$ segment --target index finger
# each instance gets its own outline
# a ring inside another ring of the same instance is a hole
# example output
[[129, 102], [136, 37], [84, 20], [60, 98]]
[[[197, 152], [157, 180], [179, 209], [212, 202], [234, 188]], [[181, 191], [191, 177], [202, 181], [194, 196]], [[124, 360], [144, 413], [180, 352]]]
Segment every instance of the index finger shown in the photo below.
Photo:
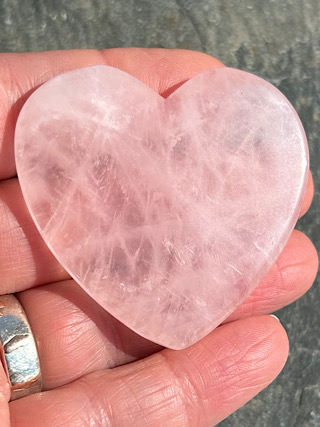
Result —
[[73, 69], [91, 65], [109, 65], [120, 69], [129, 73], [143, 82], [162, 95], [166, 96], [181, 84], [200, 72], [210, 68], [224, 66], [221, 62], [211, 56], [198, 52], [183, 50], [149, 49], [132, 48], [120, 48], [99, 51], [95, 50], [79, 50], [8, 54], [0, 54], [0, 179], [6, 179], [16, 175], [14, 156], [14, 131], [17, 118], [25, 101], [38, 86], [57, 75]]

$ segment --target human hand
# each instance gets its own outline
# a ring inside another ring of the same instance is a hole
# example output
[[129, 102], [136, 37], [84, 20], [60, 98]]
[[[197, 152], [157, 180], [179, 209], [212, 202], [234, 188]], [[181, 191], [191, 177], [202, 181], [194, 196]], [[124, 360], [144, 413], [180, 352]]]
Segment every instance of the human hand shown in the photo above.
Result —
[[[201, 71], [222, 65], [218, 60], [197, 52], [168, 50], [114, 49], [105, 51], [79, 51], [0, 55], [0, 219], [0, 257], [1, 273], [0, 294], [15, 292], [25, 309], [37, 342], [42, 371], [44, 392], [8, 403], [10, 395], [4, 372], [0, 370], [0, 412], [1, 426], [90, 426], [94, 425], [137, 426], [212, 426], [240, 407], [270, 383], [282, 369], [288, 354], [287, 335], [278, 321], [266, 315], [296, 300], [312, 285], [317, 269], [317, 253], [308, 238], [298, 231], [294, 231], [284, 250], [270, 272], [242, 305], [218, 328], [198, 343], [189, 348], [179, 351], [164, 349], [135, 334], [102, 309], [71, 279], [53, 257], [39, 235], [26, 209], [15, 173], [13, 142], [15, 123], [22, 105], [35, 88], [57, 74], [87, 65], [107, 64], [128, 72], [144, 82], [166, 97], [182, 83]], [[313, 191], [311, 175], [302, 214], [310, 207]]]

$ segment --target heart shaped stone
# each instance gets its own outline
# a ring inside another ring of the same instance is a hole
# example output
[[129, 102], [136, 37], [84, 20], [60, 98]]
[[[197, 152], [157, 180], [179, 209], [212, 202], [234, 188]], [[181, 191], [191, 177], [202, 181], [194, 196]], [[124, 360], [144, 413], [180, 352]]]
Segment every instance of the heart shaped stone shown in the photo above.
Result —
[[270, 268], [282, 250], [297, 220], [306, 189], [308, 166], [308, 155], [305, 135], [298, 116], [288, 101], [276, 88], [254, 75], [230, 68], [218, 68], [203, 72], [190, 80], [165, 99], [125, 72], [106, 66], [93, 66], [72, 71], [55, 78], [42, 86], [28, 99], [18, 119], [15, 144], [17, 169], [22, 191], [29, 210], [43, 238], [58, 260], [77, 282], [102, 306], [122, 322], [142, 336], [172, 349], [182, 349], [199, 340], [222, 322], [248, 295]]

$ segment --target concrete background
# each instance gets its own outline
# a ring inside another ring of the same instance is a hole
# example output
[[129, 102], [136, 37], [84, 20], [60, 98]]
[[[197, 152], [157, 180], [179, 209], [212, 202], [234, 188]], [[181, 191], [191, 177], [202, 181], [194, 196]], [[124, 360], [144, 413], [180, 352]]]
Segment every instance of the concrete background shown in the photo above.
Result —
[[[310, 146], [311, 168], [313, 172], [316, 188], [315, 198], [311, 210], [299, 223], [298, 227], [310, 237], [319, 249], [319, 233], [320, 211], [319, 197], [320, 169], [319, 165], [320, 156], [318, 139], [320, 110], [320, 4], [319, 0], [149, 0], [0, 0], [0, 52], [11, 52], [80, 48], [103, 48], [126, 46], [181, 48], [199, 50], [215, 56], [229, 66], [253, 72], [265, 78], [278, 87], [289, 99], [298, 111], [306, 130]], [[221, 427], [273, 426], [296, 427], [320, 426], [320, 313], [319, 308], [320, 294], [319, 279], [311, 291], [296, 303], [278, 313], [289, 335], [291, 347], [288, 363], [278, 379], [267, 389], [236, 413], [221, 423]]]

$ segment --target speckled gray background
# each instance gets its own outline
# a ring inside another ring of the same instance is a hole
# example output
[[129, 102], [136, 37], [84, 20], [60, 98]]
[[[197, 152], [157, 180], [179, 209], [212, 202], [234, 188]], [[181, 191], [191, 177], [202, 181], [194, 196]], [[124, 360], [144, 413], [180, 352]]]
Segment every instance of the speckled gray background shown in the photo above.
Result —
[[[0, 0], [0, 52], [11, 52], [79, 48], [105, 48], [121, 46], [131, 46], [181, 48], [199, 50], [217, 57], [227, 65], [256, 73], [273, 83], [286, 95], [296, 108], [304, 124], [310, 145], [311, 165], [316, 186], [315, 197], [312, 208], [299, 224], [299, 228], [311, 237], [318, 248], [320, 213], [319, 195], [320, 173], [319, 131], [320, 103], [320, 1], [314, 0], [135, 0]], [[307, 295], [291, 306], [280, 311], [279, 316], [287, 331], [292, 345], [288, 363], [278, 379], [267, 389], [236, 413], [220, 424], [220, 426], [295, 427], [320, 426], [320, 291], [318, 281]]]

